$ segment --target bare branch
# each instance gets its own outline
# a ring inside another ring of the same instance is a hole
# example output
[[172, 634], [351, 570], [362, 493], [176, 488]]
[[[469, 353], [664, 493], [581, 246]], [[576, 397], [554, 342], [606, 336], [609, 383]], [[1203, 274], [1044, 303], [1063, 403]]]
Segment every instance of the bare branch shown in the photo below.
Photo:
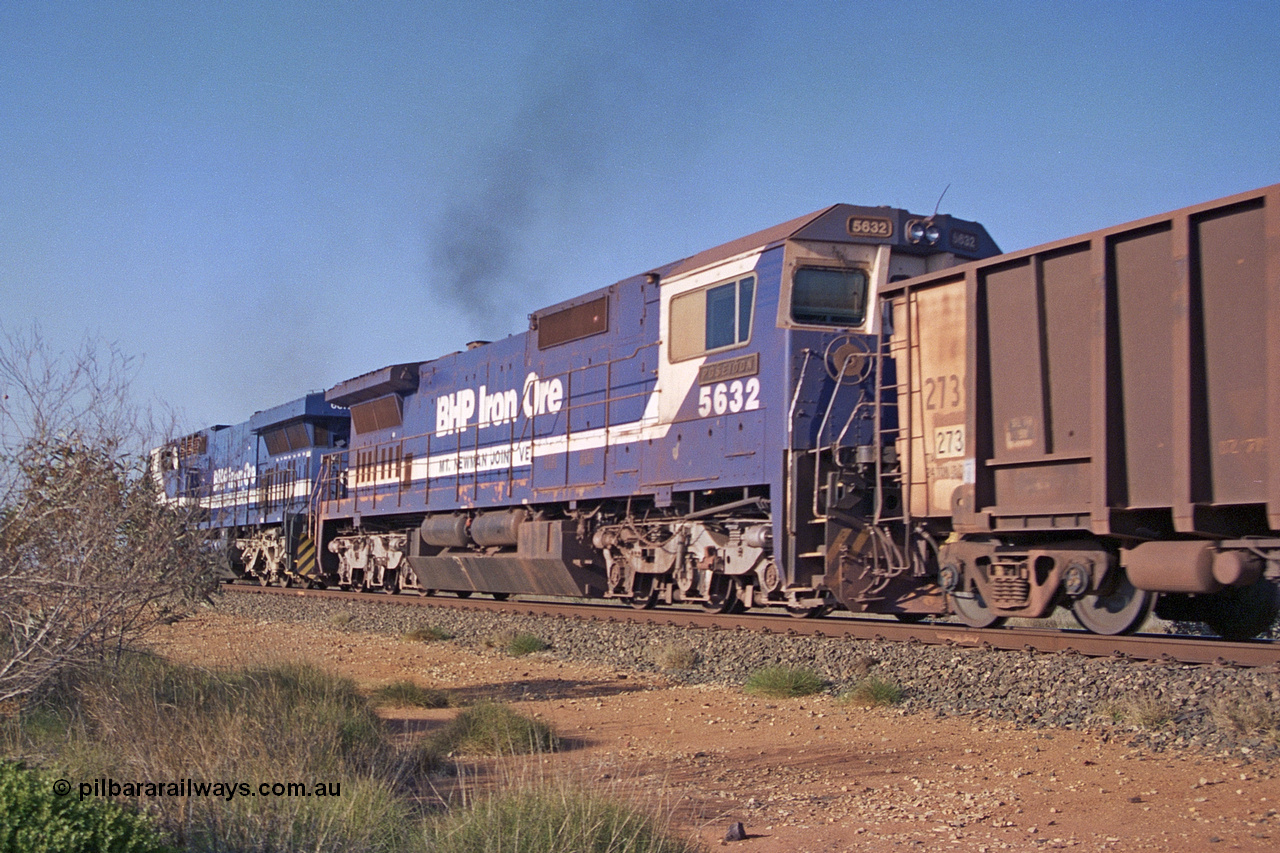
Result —
[[213, 579], [212, 563], [195, 510], [163, 504], [145, 470], [145, 447], [158, 442], [144, 413], [132, 403], [128, 391], [134, 362], [116, 347], [88, 340], [71, 354], [54, 352], [35, 328], [25, 334], [0, 333], [0, 703], [32, 695], [62, 668], [102, 659], [119, 651], [159, 621], [184, 610], [206, 593]]

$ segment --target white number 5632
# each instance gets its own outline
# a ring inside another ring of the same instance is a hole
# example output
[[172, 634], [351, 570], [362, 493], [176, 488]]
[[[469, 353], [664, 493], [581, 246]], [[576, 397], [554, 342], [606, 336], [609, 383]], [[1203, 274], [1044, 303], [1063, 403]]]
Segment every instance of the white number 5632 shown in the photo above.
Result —
[[727, 383], [703, 386], [699, 390], [698, 416], [705, 417], [713, 412], [717, 415], [724, 415], [726, 411], [734, 413], [759, 409], [760, 382], [758, 378], [752, 377], [745, 381], [737, 380]]

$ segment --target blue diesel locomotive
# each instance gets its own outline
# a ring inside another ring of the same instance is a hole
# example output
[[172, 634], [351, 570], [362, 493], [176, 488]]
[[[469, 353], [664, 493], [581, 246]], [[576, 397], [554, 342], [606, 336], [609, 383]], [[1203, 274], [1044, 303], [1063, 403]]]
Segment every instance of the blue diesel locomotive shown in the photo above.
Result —
[[[640, 608], [687, 601], [714, 611], [780, 606], [797, 615], [820, 615], [836, 608], [913, 618], [950, 613], [978, 627], [1012, 616], [1043, 617], [1065, 604], [1089, 630], [1117, 634], [1137, 627], [1160, 597], [1170, 614], [1207, 620], [1225, 636], [1250, 636], [1269, 626], [1280, 604], [1274, 580], [1280, 561], [1280, 473], [1266, 465], [1266, 437], [1280, 419], [1265, 360], [1245, 363], [1229, 386], [1215, 374], [1216, 344], [1241, 317], [1261, 316], [1260, 347], [1280, 360], [1274, 305], [1280, 204], [1272, 188], [1006, 256], [978, 223], [884, 207], [836, 205], [533, 313], [528, 331], [428, 361], [391, 365], [253, 417], [247, 424], [203, 431], [162, 448], [170, 497], [202, 502], [236, 572], [270, 583], [304, 582], [348, 589], [614, 598]], [[1175, 341], [1153, 355], [1142, 343], [1144, 298], [1213, 306], [1219, 288], [1246, 299], [1244, 313], [1169, 320]], [[1137, 453], [1139, 434], [1155, 424], [1192, 460], [1171, 481], [1150, 473], [1166, 456]], [[1186, 415], [1217, 409], [1219, 387], [1236, 407], [1246, 394], [1260, 394], [1262, 415], [1249, 422], [1210, 417], [1211, 438]], [[1205, 488], [1203, 441], [1261, 464], [1227, 469], [1219, 492]], [[1136, 389], [1153, 369], [1174, 377], [1162, 400]], [[1267, 485], [1242, 491], [1224, 480], [1262, 475]]]
[[[982, 226], [944, 216], [925, 218], [895, 209], [838, 205], [533, 313], [529, 331], [427, 362], [392, 366], [336, 385], [325, 399], [351, 411], [351, 447], [330, 459], [318, 485], [317, 535], [329, 557], [324, 574], [344, 587], [612, 597], [646, 608], [658, 602], [698, 602], [712, 610], [778, 604], [798, 613], [820, 613], [834, 606], [920, 614], [941, 610], [938, 597], [925, 594], [916, 574], [924, 572], [898, 545], [902, 503], [891, 477], [895, 415], [875, 391], [893, 381], [881, 359], [877, 294], [889, 283], [999, 251]], [[826, 554], [854, 530], [875, 535], [887, 558], [863, 589], [830, 584]]]
[[309, 510], [323, 456], [346, 445], [349, 435], [349, 412], [326, 402], [323, 393], [315, 393], [255, 414], [247, 421], [236, 425], [213, 425], [151, 451], [151, 470], [158, 473], [167, 500], [201, 506], [206, 526], [216, 533], [215, 543], [225, 560], [225, 576], [229, 579], [245, 575], [266, 584], [288, 584], [302, 577], [317, 577], [314, 542], [308, 538]]

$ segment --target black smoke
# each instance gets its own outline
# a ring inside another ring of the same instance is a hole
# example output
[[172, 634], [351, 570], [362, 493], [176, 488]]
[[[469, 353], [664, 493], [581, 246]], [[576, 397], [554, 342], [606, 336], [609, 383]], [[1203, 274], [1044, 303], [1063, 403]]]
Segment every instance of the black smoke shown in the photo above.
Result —
[[530, 233], [561, 203], [581, 189], [594, 175], [600, 163], [611, 155], [609, 108], [601, 94], [612, 87], [603, 68], [591, 63], [577, 62], [555, 74], [517, 113], [500, 140], [479, 155], [468, 179], [457, 187], [430, 234], [430, 279], [435, 295], [444, 299], [463, 317], [468, 337], [494, 338], [522, 330], [525, 315], [543, 301], [529, 296], [549, 284], [521, 261]]

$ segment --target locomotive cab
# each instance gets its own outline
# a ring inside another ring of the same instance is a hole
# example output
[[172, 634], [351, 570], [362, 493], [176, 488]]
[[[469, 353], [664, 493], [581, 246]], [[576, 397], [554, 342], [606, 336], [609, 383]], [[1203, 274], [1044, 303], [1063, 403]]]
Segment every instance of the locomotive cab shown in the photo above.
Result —
[[[878, 295], [888, 283], [999, 252], [982, 226], [945, 216], [919, 217], [902, 210], [838, 205], [662, 269], [663, 345], [659, 365], [657, 425], [669, 425], [672, 459], [660, 461], [673, 486], [688, 482], [688, 510], [700, 519], [688, 524], [684, 534], [704, 555], [699, 565], [735, 552], [725, 543], [758, 527], [751, 538], [769, 543], [756, 554], [739, 546], [741, 565], [754, 557], [754, 572], [727, 571], [740, 604], [781, 603], [800, 615], [820, 613], [836, 605], [893, 612], [939, 611], [941, 604], [920, 598], [918, 576], [900, 594], [886, 587], [886, 579], [900, 575], [907, 557], [893, 543], [902, 524], [895, 450], [894, 363], [883, 350]], [[894, 552], [862, 566], [840, 560], [863, 529], [891, 536], [879, 546]], [[633, 553], [626, 556], [624, 573], [658, 576], [665, 558]], [[689, 591], [717, 601], [712, 578], [685, 581]], [[744, 511], [753, 499], [768, 503], [765, 517], [753, 519]], [[715, 505], [740, 506], [738, 520]], [[619, 594], [634, 594], [634, 585], [622, 582]], [[907, 564], [914, 576], [928, 569]]]

